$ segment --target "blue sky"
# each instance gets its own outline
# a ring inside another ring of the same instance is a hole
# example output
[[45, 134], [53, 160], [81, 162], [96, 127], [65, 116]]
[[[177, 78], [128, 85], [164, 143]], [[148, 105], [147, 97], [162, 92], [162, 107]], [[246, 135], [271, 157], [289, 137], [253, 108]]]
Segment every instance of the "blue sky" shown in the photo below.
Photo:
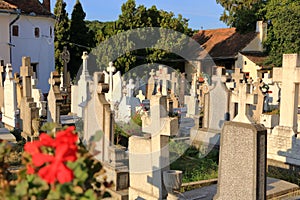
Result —
[[[151, 0], [136, 0], [136, 4], [138, 5], [142, 4], [149, 8], [154, 5], [159, 9], [168, 11], [172, 11], [175, 15], [182, 14], [185, 18], [189, 19], [189, 27], [196, 29], [207, 29], [222, 28], [227, 26], [222, 22], [218, 20], [224, 9], [214, 0]], [[111, 1], [103, 0], [81, 0], [81, 3], [86, 14], [86, 19], [90, 20], [109, 21], [116, 20], [121, 12], [121, 5], [127, 1], [125, 0], [109, 0]], [[70, 17], [74, 5], [77, 0], [64, 0], [67, 4], [67, 11]], [[53, 11], [55, 0], [52, 0], [51, 3], [52, 3], [51, 7]]]

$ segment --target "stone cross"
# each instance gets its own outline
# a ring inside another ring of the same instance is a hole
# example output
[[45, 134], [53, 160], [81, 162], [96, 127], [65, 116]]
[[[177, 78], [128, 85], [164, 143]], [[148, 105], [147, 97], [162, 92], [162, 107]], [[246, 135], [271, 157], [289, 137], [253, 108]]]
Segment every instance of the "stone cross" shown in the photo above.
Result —
[[263, 111], [264, 95], [261, 90], [260, 87], [263, 86], [263, 83], [262, 83], [260, 78], [258, 78], [256, 82], [253, 84], [254, 88], [253, 92], [254, 96], [254, 101], [256, 109], [253, 112], [253, 119], [258, 123], [260, 123], [260, 117]]
[[56, 123], [57, 123], [58, 126], [60, 123], [60, 109], [63, 102], [63, 98], [60, 92], [60, 88], [59, 90], [60, 84], [60, 76], [58, 72], [56, 71], [52, 71], [49, 80], [50, 88], [48, 96], [48, 121]]
[[155, 70], [153, 69], [152, 68], [150, 74], [149, 72], [150, 78], [149, 76], [147, 87], [147, 91], [146, 98], [149, 99], [150, 99], [154, 90], [155, 82], [154, 75], [155, 77]]
[[89, 59], [88, 52], [86, 51], [84, 51], [82, 57], [81, 57], [83, 61], [82, 66], [83, 64], [82, 73], [83, 74], [86, 76], [89, 76], [89, 73], [87, 67], [87, 63], [88, 57]]
[[168, 74], [168, 68], [166, 67], [164, 67], [160, 65], [159, 68], [159, 69], [156, 74], [159, 78], [159, 80], [162, 80], [162, 86], [161, 91], [162, 95], [167, 95], [168, 93], [168, 80], [170, 80], [170, 74]]
[[109, 95], [110, 97], [110, 101], [112, 111], [113, 109], [113, 90], [112, 92], [113, 88], [113, 74], [116, 70], [117, 69], [113, 66], [113, 62], [109, 62], [109, 66], [107, 67], [107, 71], [109, 74], [109, 92], [107, 92], [111, 95]]
[[238, 103], [238, 114], [234, 118], [232, 121], [247, 123], [251, 123], [250, 124], [254, 122], [251, 118], [246, 112], [246, 105], [248, 104], [252, 104], [254, 103], [254, 99], [253, 95], [249, 93], [250, 88], [250, 85], [244, 82], [240, 84], [239, 85], [239, 89], [234, 91], [238, 93], [233, 93], [232, 97], [232, 101], [235, 103]]
[[66, 46], [63, 47], [63, 52], [60, 54], [61, 58], [61, 59], [63, 62], [63, 77], [64, 75], [63, 82], [63, 86], [66, 91], [69, 85], [68, 74], [67, 64], [69, 63], [70, 59], [70, 55], [69, 51], [68, 51]]
[[[21, 106], [20, 111], [23, 126], [23, 135], [26, 139], [26, 136], [31, 138], [35, 135], [33, 135], [34, 132], [32, 128], [32, 122], [34, 118], [38, 118], [39, 116], [39, 109], [36, 104], [33, 100], [32, 95], [32, 86], [31, 81], [33, 74], [33, 67], [31, 66], [31, 62], [30, 57], [22, 57], [22, 65], [20, 68], [20, 74], [22, 78], [23, 88], [23, 95], [21, 101]], [[35, 137], [37, 136], [36, 134]]]
[[283, 66], [279, 68], [273, 68], [273, 82], [282, 82], [281, 92], [280, 107], [280, 116], [279, 125], [281, 126], [288, 127], [292, 128], [297, 133], [297, 109], [299, 92], [300, 74], [300, 54], [283, 54]]
[[238, 88], [239, 88], [239, 84], [241, 83], [241, 79], [242, 81], [244, 77], [244, 75], [245, 74], [241, 73], [241, 69], [239, 68], [235, 68], [235, 72], [232, 74], [232, 78], [235, 82], [235, 87]]
[[222, 67], [217, 67], [216, 71], [216, 75], [212, 76], [212, 81], [215, 82], [224, 82], [226, 81], [226, 77], [227, 76], [223, 75], [223, 71], [226, 69]]
[[175, 94], [177, 92], [178, 82], [179, 80], [177, 72], [172, 72], [171, 77], [171, 92]]
[[31, 86], [32, 88], [31, 80], [31, 76], [33, 76], [33, 69], [31, 65], [31, 62], [30, 57], [23, 57], [22, 60], [22, 66], [20, 68], [20, 75], [22, 76], [23, 80], [23, 97], [27, 98], [31, 98], [32, 94]]

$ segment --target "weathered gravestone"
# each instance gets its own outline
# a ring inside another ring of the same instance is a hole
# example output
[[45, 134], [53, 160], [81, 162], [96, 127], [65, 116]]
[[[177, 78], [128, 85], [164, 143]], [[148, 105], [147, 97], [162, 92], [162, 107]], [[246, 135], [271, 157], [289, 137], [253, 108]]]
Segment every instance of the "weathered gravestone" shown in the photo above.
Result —
[[23, 88], [23, 95], [21, 100], [20, 115], [22, 120], [22, 124], [23, 128], [22, 127], [23, 132], [22, 133], [23, 137], [28, 138], [36, 137], [39, 135], [34, 135], [34, 132], [32, 127], [32, 123], [33, 119], [35, 119], [39, 118], [39, 109], [34, 101], [32, 97], [32, 88], [31, 79], [33, 75], [33, 69], [31, 65], [31, 62], [30, 57], [23, 57], [22, 60], [22, 65], [20, 68], [20, 74], [22, 78]]
[[221, 135], [220, 150], [218, 176], [218, 188], [217, 195], [213, 198], [216, 200], [239, 199], [248, 200], [262, 200], [266, 199], [266, 168], [267, 132], [263, 125], [257, 124], [251, 124], [250, 116], [247, 116], [245, 107], [247, 102], [245, 100], [247, 90], [244, 83], [239, 88], [239, 93], [244, 93], [239, 95], [241, 99], [238, 105], [239, 109], [238, 114], [231, 122], [225, 122]]
[[114, 141], [114, 123], [113, 114], [110, 108], [110, 104], [108, 102], [105, 97], [105, 93], [107, 93], [109, 89], [108, 84], [104, 83], [104, 73], [98, 72], [94, 72], [94, 87], [91, 95], [91, 99], [87, 102], [87, 106], [85, 107], [84, 120], [84, 131], [83, 140], [89, 147], [93, 138], [93, 137], [97, 137], [97, 134], [100, 134], [100, 140], [96, 142], [96, 146], [95, 150], [101, 152], [95, 156], [98, 160], [102, 162], [103, 166], [106, 171], [107, 179], [108, 181], [112, 180], [114, 183], [113, 187], [109, 189], [109, 193], [110, 192], [114, 199], [122, 199], [127, 197], [127, 195], [123, 190], [128, 188], [128, 167], [125, 165], [126, 163], [125, 149], [115, 147], [113, 143]]
[[270, 159], [284, 163], [300, 166], [300, 141], [297, 137], [297, 130], [298, 126], [297, 121], [298, 121], [297, 116], [298, 111], [300, 74], [300, 54], [283, 54], [283, 66], [280, 68], [273, 68], [273, 82], [282, 82], [280, 101], [280, 113], [279, 126], [277, 126], [272, 130], [272, 134], [268, 135], [269, 146], [268, 147], [268, 159]]
[[225, 121], [230, 121], [230, 108], [231, 104], [230, 100], [231, 96], [231, 92], [227, 88], [224, 83], [226, 79], [223, 75], [224, 68], [218, 67], [216, 75], [212, 76], [213, 87], [211, 87], [210, 91], [206, 94], [205, 98], [204, 109], [203, 123], [202, 127], [195, 135], [191, 135], [191, 140], [197, 147], [197, 143], [201, 142], [203, 145], [203, 149], [207, 148], [209, 149], [213, 146], [219, 142], [219, 136], [221, 132], [222, 127]]
[[17, 126], [17, 119], [18, 121], [17, 112], [17, 99], [16, 88], [16, 84], [12, 76], [12, 69], [11, 65], [7, 64], [6, 69], [6, 77], [4, 83], [4, 91], [3, 89], [4, 95], [4, 106], [2, 112], [2, 122], [7, 126], [10, 128], [13, 128]]
[[169, 137], [178, 134], [178, 118], [169, 118], [166, 111], [167, 107], [167, 101], [166, 97], [161, 95], [161, 93], [151, 96], [150, 116], [142, 116], [143, 132], [147, 133], [148, 137], [143, 137], [133, 136], [129, 138], [129, 164], [130, 176], [129, 199], [145, 199], [150, 200], [163, 199], [168, 195], [164, 186], [162, 176], [163, 172], [169, 169], [169, 150], [168, 145], [169, 141]]
[[84, 106], [85, 106], [90, 97], [90, 88], [92, 83], [92, 79], [88, 71], [87, 61], [89, 57], [87, 52], [83, 52], [82, 59], [83, 60], [82, 67], [82, 72], [76, 85], [72, 85], [71, 88], [71, 92], [72, 96], [71, 101], [71, 112], [75, 114], [79, 117], [83, 117], [84, 110]]
[[64, 100], [61, 94], [60, 89], [60, 76], [58, 72], [56, 71], [52, 71], [49, 79], [50, 89], [49, 91], [47, 100], [48, 100], [47, 119], [48, 122], [53, 122], [57, 124], [59, 127], [60, 123], [60, 111]]

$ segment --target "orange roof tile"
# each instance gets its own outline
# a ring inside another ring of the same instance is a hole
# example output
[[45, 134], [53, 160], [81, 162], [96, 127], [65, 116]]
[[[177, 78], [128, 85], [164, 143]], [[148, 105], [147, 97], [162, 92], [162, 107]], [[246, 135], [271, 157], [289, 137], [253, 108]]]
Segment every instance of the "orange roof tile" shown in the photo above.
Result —
[[38, 15], [52, 15], [48, 10], [43, 7], [39, 0], [0, 0], [0, 9], [20, 9], [22, 13], [27, 14], [34, 13]]
[[[202, 30], [197, 33], [193, 37], [206, 51], [212, 58], [231, 58], [235, 57], [238, 53], [240, 51], [256, 37], [258, 33], [254, 32], [252, 32], [245, 34], [241, 34], [237, 32], [235, 28], [221, 28], [223, 29]], [[205, 52], [203, 52], [198, 56], [201, 58], [205, 57]]]

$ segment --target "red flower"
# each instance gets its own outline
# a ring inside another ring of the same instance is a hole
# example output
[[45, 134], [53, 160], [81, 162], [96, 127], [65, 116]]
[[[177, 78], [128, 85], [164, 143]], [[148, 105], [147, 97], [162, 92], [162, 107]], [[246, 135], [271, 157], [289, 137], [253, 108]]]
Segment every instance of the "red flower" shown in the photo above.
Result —
[[[48, 183], [53, 183], [57, 180], [61, 183], [69, 182], [74, 178], [73, 171], [68, 168], [65, 164], [66, 161], [75, 161], [77, 158], [76, 154], [78, 149], [76, 144], [78, 137], [74, 132], [75, 127], [70, 127], [65, 130], [57, 132], [55, 139], [44, 133], [40, 135], [40, 140], [30, 143], [26, 143], [25, 148], [24, 146], [25, 151], [32, 155], [32, 165], [27, 165], [27, 173], [30, 174], [34, 173], [35, 169], [32, 167], [40, 168], [38, 171], [38, 175], [44, 180]], [[42, 150], [42, 147], [49, 147], [53, 149], [50, 154], [44, 150]]]

